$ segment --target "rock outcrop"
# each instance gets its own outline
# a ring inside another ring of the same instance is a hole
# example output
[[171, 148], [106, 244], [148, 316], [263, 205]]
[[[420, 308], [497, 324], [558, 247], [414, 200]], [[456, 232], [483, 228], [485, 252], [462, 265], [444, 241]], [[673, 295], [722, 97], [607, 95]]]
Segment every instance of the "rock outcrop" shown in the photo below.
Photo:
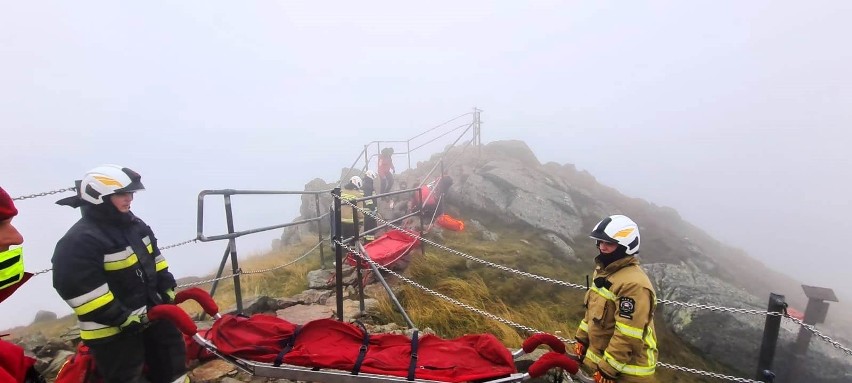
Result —
[[[663, 304], [657, 312], [672, 331], [687, 343], [707, 356], [738, 371], [743, 376], [751, 376], [756, 371], [766, 317], [754, 314]], [[765, 311], [767, 303], [745, 291], [706, 274], [693, 272], [690, 267], [667, 264], [645, 264], [644, 268], [655, 285], [658, 298], [680, 302]], [[839, 358], [838, 352], [826, 343], [813, 339], [804, 362], [806, 382], [831, 383], [849, 382], [852, 366], [847, 359]], [[780, 376], [784, 376], [792, 356], [791, 352], [799, 326], [785, 318], [779, 337], [774, 365]]]

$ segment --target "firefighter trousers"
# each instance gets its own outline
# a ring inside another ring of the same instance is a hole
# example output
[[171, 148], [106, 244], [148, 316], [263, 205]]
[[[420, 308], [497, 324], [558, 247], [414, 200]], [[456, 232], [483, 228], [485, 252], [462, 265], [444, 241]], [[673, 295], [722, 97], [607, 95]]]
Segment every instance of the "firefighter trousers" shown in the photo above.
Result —
[[113, 339], [103, 343], [87, 344], [92, 352], [98, 370], [103, 377], [105, 383], [169, 383], [180, 376], [186, 373], [186, 351], [183, 336], [177, 328], [170, 322], [162, 320], [152, 322], [144, 331], [133, 334], [122, 334]]

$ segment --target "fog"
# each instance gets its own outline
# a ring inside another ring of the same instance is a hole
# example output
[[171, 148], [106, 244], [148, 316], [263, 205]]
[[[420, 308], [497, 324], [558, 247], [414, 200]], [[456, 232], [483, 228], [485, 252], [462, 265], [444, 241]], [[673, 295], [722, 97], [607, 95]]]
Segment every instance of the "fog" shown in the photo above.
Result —
[[[849, 145], [852, 97], [851, 3], [846, 1], [596, 2], [306, 2], [147, 1], [139, 3], [111, 2], [18, 1], [0, 3], [0, 125], [4, 153], [0, 168], [0, 183], [13, 197], [68, 187], [87, 170], [102, 163], [117, 163], [141, 172], [147, 190], [136, 195], [132, 210], [153, 227], [163, 245], [195, 238], [197, 192], [217, 188], [300, 190], [313, 178], [335, 179], [369, 141], [405, 139], [476, 106], [483, 109], [483, 142], [515, 138], [526, 142], [542, 162], [572, 163], [625, 194], [677, 209], [685, 219], [776, 269], [809, 284], [834, 288], [843, 302], [852, 299], [847, 238], [852, 231]], [[30, 272], [48, 268], [55, 243], [80, 215], [76, 210], [52, 204], [67, 193], [16, 202], [21, 214], [13, 221], [25, 236], [25, 264]], [[49, 273], [37, 276], [3, 304], [0, 328], [29, 323], [40, 308], [64, 315], [71, 311], [52, 289]], [[234, 197], [238, 230], [288, 222], [298, 215], [298, 197]], [[164, 252], [177, 277], [210, 273], [218, 266], [225, 242], [184, 245]], [[261, 254], [279, 232], [239, 239], [240, 255]], [[222, 200], [210, 199], [209, 234], [223, 233]], [[425, 156], [442, 148], [439, 144], [420, 153]]]

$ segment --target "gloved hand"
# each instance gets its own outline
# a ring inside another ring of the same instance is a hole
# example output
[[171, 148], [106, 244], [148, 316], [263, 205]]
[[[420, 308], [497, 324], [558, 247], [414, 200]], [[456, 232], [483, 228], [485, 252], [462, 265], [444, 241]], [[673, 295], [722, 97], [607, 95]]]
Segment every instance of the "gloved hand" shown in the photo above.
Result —
[[163, 293], [164, 303], [170, 304], [174, 302], [176, 294], [176, 292], [172, 289], [168, 289]]
[[595, 383], [616, 383], [616, 378], [612, 377], [605, 373], [599, 370], [597, 371], [596, 371], [594, 375], [594, 379]]
[[133, 333], [142, 331], [146, 327], [149, 322], [146, 314], [136, 315], [131, 313], [127, 318], [118, 328], [123, 332], [129, 332]]
[[576, 340], [578, 341], [574, 344], [574, 352], [577, 356], [578, 358], [581, 363], [584, 359], [586, 352], [587, 346], [580, 341], [581, 340]]

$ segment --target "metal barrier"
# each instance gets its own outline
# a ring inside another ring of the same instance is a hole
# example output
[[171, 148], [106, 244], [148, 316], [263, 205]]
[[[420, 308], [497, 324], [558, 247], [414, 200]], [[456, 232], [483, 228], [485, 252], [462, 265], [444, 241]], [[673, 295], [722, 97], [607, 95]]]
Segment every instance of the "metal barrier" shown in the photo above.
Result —
[[[241, 236], [315, 222], [317, 223], [318, 243], [320, 250], [320, 264], [324, 265], [324, 258], [322, 230], [321, 220], [329, 214], [320, 214], [320, 195], [329, 192], [328, 190], [320, 191], [273, 191], [224, 189], [220, 190], [202, 190], [198, 196], [197, 221], [197, 240], [204, 242], [208, 242], [228, 239], [228, 243], [219, 266], [216, 277], [209, 293], [213, 296], [223, 273], [226, 262], [230, 257], [237, 309], [238, 314], [243, 312], [240, 278], [242, 271], [239, 266], [237, 255], [236, 239]], [[311, 218], [289, 223], [275, 225], [240, 231], [235, 231], [231, 199], [232, 195], [314, 195], [317, 217]], [[211, 195], [223, 195], [227, 229], [227, 234], [209, 236], [204, 234], [204, 203], [205, 197]]]

